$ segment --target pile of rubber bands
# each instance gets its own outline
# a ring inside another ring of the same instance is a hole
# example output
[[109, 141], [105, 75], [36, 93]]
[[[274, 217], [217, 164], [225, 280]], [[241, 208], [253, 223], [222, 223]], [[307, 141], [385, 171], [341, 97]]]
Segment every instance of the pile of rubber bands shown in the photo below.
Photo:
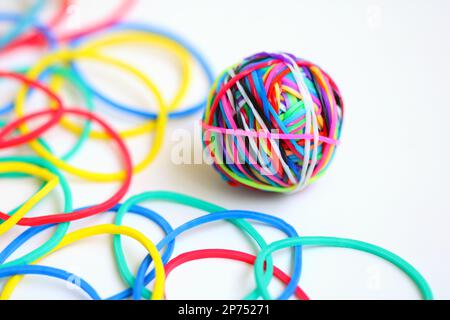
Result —
[[[57, 1], [58, 8], [53, 17], [44, 23], [39, 15], [48, 3], [43, 0], [34, 0], [26, 11], [20, 14], [0, 13], [0, 22], [9, 26], [6, 33], [0, 35], [0, 57], [10, 55], [23, 48], [34, 49], [42, 54], [34, 64], [18, 70], [0, 70], [1, 83], [12, 80], [21, 84], [12, 102], [0, 108], [0, 151], [8, 150], [9, 155], [0, 155], [0, 178], [16, 178], [33, 177], [43, 182], [39, 190], [19, 206], [7, 213], [0, 212], [0, 237], [16, 226], [28, 227], [0, 251], [0, 278], [7, 279], [0, 295], [0, 299], [8, 299], [24, 275], [39, 275], [71, 282], [75, 278], [80, 280], [75, 283], [91, 299], [104, 299], [87, 281], [68, 271], [39, 264], [48, 256], [80, 240], [103, 234], [113, 234], [112, 242], [119, 275], [128, 288], [106, 299], [161, 299], [165, 298], [165, 280], [174, 269], [190, 261], [206, 259], [223, 259], [239, 261], [253, 266], [256, 287], [243, 298], [248, 299], [273, 299], [268, 288], [273, 276], [286, 285], [278, 299], [296, 298], [305, 300], [309, 297], [299, 286], [302, 268], [302, 255], [304, 246], [322, 246], [347, 248], [363, 251], [378, 256], [395, 265], [413, 280], [424, 299], [432, 299], [432, 293], [426, 281], [414, 267], [397, 255], [371, 244], [344, 238], [300, 236], [294, 227], [277, 217], [262, 213], [240, 210], [229, 210], [193, 197], [168, 191], [149, 191], [124, 199], [134, 177], [154, 160], [164, 140], [167, 119], [184, 117], [196, 113], [205, 107], [205, 100], [190, 106], [180, 106], [188, 91], [193, 62], [201, 66], [210, 84], [214, 83], [214, 75], [204, 58], [190, 43], [169, 31], [149, 25], [122, 21], [123, 17], [132, 7], [135, 1], [125, 0], [106, 19], [73, 32], [61, 33], [58, 28], [64, 20], [71, 2], [67, 0]], [[182, 80], [177, 94], [167, 103], [154, 82], [143, 72], [126, 61], [104, 54], [103, 49], [118, 45], [129, 45], [141, 43], [173, 52], [178, 57]], [[83, 59], [113, 66], [141, 81], [154, 96], [159, 109], [157, 114], [115, 101], [93, 86], [77, 65]], [[234, 250], [211, 248], [186, 252], [173, 258], [175, 243], [185, 231], [221, 220], [231, 223], [253, 242], [256, 249], [254, 254]], [[121, 157], [122, 170], [111, 173], [101, 173], [73, 166], [70, 161], [90, 139], [101, 139], [113, 142]], [[120, 182], [120, 187], [109, 199], [91, 206], [79, 208], [73, 203], [70, 179], [65, 174], [93, 182]], [[163, 216], [140, 203], [157, 202], [175, 203], [203, 211], [204, 215], [173, 228]], [[101, 112], [94, 109], [97, 101], [123, 113], [146, 119], [145, 123], [132, 129], [118, 131], [102, 118]], [[76, 134], [79, 140], [61, 157], [55, 154], [42, 136], [57, 125]], [[124, 217], [128, 213], [141, 216], [155, 223], [166, 235], [156, 245], [150, 240], [152, 235], [145, 235], [138, 230], [122, 225]], [[25, 216], [55, 188], [60, 188], [64, 199], [62, 212], [34, 217]], [[136, 273], [131, 271], [122, 244], [122, 236], [127, 236], [139, 242], [148, 253]], [[135, 165], [124, 139], [144, 134], [153, 135], [153, 142], [145, 158]], [[115, 213], [115, 223], [96, 225], [69, 232], [69, 225], [73, 221], [107, 213]], [[292, 264], [289, 274], [276, 267], [270, 254], [284, 248], [292, 248]], [[285, 233], [287, 238], [269, 244], [255, 228], [252, 222], [268, 225]], [[36, 236], [48, 229], [53, 230], [52, 236], [37, 248], [19, 257], [10, 258]], [[63, 101], [60, 92], [64, 84], [69, 84], [83, 98], [84, 106], [69, 106]], [[48, 97], [48, 108], [36, 111], [25, 111], [26, 102], [36, 90]], [[35, 154], [22, 155], [14, 150], [19, 147], [26, 148]], [[70, 121], [67, 116], [80, 118], [82, 124]], [[94, 125], [102, 130], [93, 130]]]

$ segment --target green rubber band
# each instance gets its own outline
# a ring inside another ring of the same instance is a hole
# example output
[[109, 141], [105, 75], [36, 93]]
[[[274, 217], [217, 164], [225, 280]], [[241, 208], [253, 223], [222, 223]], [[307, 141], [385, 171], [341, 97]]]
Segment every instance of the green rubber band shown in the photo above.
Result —
[[[69, 213], [73, 211], [73, 203], [71, 190], [67, 180], [58, 170], [56, 167], [44, 159], [30, 156], [12, 156], [10, 157], [4, 157], [0, 158], [0, 162], [7, 162], [11, 161], [16, 162], [21, 162], [33, 164], [44, 168], [50, 171], [57, 176], [64, 196], [64, 212]], [[58, 224], [53, 235], [43, 244], [29, 253], [19, 258], [0, 265], [0, 268], [14, 266], [29, 264], [30, 263], [45, 255], [58, 245], [67, 232], [70, 222]], [[0, 174], [0, 177], [4, 177], [8, 175], [7, 173], [3, 174]], [[8, 213], [12, 215], [12, 212]]]
[[262, 248], [255, 261], [254, 269], [255, 279], [258, 287], [264, 299], [270, 300], [271, 296], [268, 290], [269, 283], [264, 277], [264, 259], [275, 251], [289, 247], [300, 246], [315, 246], [334, 247], [347, 248], [366, 252], [379, 257], [391, 263], [396, 266], [406, 274], [414, 282], [425, 300], [433, 300], [433, 295], [431, 289], [424, 277], [410, 264], [402, 258], [391, 252], [375, 245], [356, 240], [342, 238], [328, 237], [297, 237], [293, 238], [289, 238], [274, 242], [266, 247]]
[[[165, 201], [180, 204], [207, 212], [225, 211], [226, 209], [211, 203], [192, 197], [172, 192], [160, 191], [146, 192], [132, 197], [123, 203], [117, 213], [115, 221], [116, 225], [121, 225], [123, 220], [124, 215], [128, 212], [129, 208], [138, 203], [146, 201]], [[128, 266], [123, 249], [120, 235], [114, 235], [113, 239], [114, 249], [114, 253], [121, 277], [130, 287], [134, 287], [135, 279]], [[243, 231], [255, 241], [260, 248], [264, 248], [268, 245], [264, 239], [250, 223], [243, 219], [230, 219], [229, 221]], [[270, 281], [273, 273], [273, 263], [271, 257], [267, 255], [267, 271], [264, 273], [265, 281]], [[255, 300], [262, 295], [257, 288], [243, 298], [247, 300]], [[144, 299], [151, 297], [151, 291], [144, 287], [143, 294]]]

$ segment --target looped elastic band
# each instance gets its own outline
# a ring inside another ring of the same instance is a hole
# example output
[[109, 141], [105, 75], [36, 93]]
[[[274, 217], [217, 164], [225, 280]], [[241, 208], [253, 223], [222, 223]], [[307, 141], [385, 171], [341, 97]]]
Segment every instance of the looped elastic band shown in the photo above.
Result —
[[371, 244], [356, 240], [342, 238], [328, 237], [293, 237], [274, 242], [261, 250], [257, 257], [254, 270], [257, 286], [262, 294], [263, 298], [270, 300], [271, 296], [268, 290], [268, 282], [264, 275], [264, 262], [267, 256], [278, 250], [285, 248], [303, 246], [314, 246], [335, 247], [348, 248], [366, 252], [377, 256], [393, 264], [405, 273], [416, 285], [420, 291], [424, 299], [429, 300], [433, 299], [433, 295], [428, 284], [421, 274], [411, 265], [402, 258], [387, 250]]
[[[164, 291], [165, 275], [164, 266], [158, 251], [153, 243], [141, 233], [133, 228], [126, 227], [107, 224], [105, 225], [100, 225], [92, 227], [84, 228], [68, 234], [63, 238], [59, 245], [48, 254], [40, 259], [37, 260], [36, 263], [50, 254], [59, 250], [77, 241], [97, 235], [106, 234], [119, 234], [128, 236], [136, 240], [141, 243], [151, 256], [154, 261], [155, 265], [156, 274], [153, 293], [151, 298], [156, 300], [163, 299], [164, 295]], [[14, 289], [23, 277], [17, 275], [10, 278], [6, 283], [0, 296], [1, 300], [9, 299]]]
[[[197, 250], [183, 253], [171, 260], [165, 266], [166, 276], [166, 280], [171, 272], [178, 267], [188, 262], [193, 261], [205, 259], [225, 259], [244, 262], [253, 266], [256, 256], [246, 253], [238, 251], [233, 250], [221, 249], [204, 249], [202, 250]], [[285, 284], [289, 284], [291, 278], [285, 273], [280, 269], [274, 266], [273, 272], [275, 277]], [[301, 300], [309, 300], [309, 298], [303, 290], [298, 286], [295, 290], [295, 296]], [[167, 291], [166, 293], [166, 300], [167, 298]]]
[[[23, 218], [17, 223], [21, 225], [35, 226], [39, 225], [66, 222], [85, 218], [110, 209], [122, 199], [126, 193], [131, 182], [132, 172], [132, 165], [130, 155], [123, 141], [120, 137], [109, 125], [94, 114], [80, 109], [62, 109], [62, 114], [79, 116], [88, 120], [91, 120], [101, 126], [111, 137], [115, 142], [123, 158], [124, 166], [124, 170], [121, 172], [122, 184], [118, 191], [109, 199], [92, 207], [81, 209], [71, 213], [54, 214], [45, 216], [29, 218]], [[21, 118], [15, 120], [10, 123], [11, 128], [16, 128], [27, 121], [44, 116], [52, 112], [51, 110], [41, 111], [42, 112], [31, 113]], [[88, 171], [77, 169], [84, 175], [88, 176], [93, 174], [96, 180], [107, 181], [111, 174], [102, 174], [98, 173], [94, 174]], [[49, 161], [53, 164], [60, 164], [59, 159], [49, 153], [51, 156]], [[8, 220], [10, 217], [4, 213], [0, 213], [0, 220]]]

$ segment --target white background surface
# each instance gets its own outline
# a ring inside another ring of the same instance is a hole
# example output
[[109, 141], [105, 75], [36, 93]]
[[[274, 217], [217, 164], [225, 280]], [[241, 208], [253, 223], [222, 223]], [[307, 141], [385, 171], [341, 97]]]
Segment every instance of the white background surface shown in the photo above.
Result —
[[[167, 190], [183, 192], [231, 209], [248, 209], [274, 214], [295, 226], [300, 234], [349, 237], [377, 244], [398, 254], [414, 265], [429, 282], [437, 299], [450, 299], [450, 215], [450, 162], [448, 120], [450, 116], [450, 102], [448, 84], [450, 45], [448, 34], [450, 6], [449, 1], [330, 1], [208, 1], [204, 0], [178, 1], [155, 1], [141, 0], [130, 16], [134, 20], [165, 26], [188, 38], [203, 51], [217, 72], [244, 57], [259, 51], [288, 51], [317, 63], [330, 73], [340, 87], [346, 104], [346, 113], [341, 145], [328, 173], [315, 184], [302, 193], [284, 196], [231, 188], [207, 165], [176, 165], [171, 160], [171, 152], [176, 142], [171, 139], [174, 130], [181, 128], [194, 132], [194, 124], [201, 114], [170, 123], [164, 147], [154, 163], [134, 179], [129, 195], [149, 190]], [[420, 296], [408, 278], [387, 263], [362, 253], [340, 249], [305, 249], [301, 286], [314, 299], [414, 299]], [[187, 264], [174, 271], [167, 283], [167, 298], [242, 298], [253, 286], [253, 273], [249, 266], [222, 260], [206, 260]], [[84, 276], [104, 298], [124, 288], [113, 262], [111, 236], [100, 236], [71, 246], [45, 259], [44, 264], [60, 267]], [[255, 252], [244, 236], [227, 222], [219, 222], [184, 234], [178, 240], [175, 254], [199, 248], [227, 248]], [[87, 298], [78, 291], [56, 281], [29, 275], [18, 287], [12, 298], [68, 299]], [[139, 104], [144, 108], [152, 108], [148, 92], [127, 91], [126, 77], [104, 78], [108, 68], [96, 69], [91, 65], [85, 68], [93, 79], [122, 101]], [[178, 81], [171, 56], [165, 58], [158, 52], [141, 50], [141, 69], [150, 71], [168, 97]], [[106, 144], [90, 143], [72, 163], [105, 171], [116, 168], [115, 155]], [[115, 190], [116, 185], [86, 183], [69, 176], [73, 187], [75, 207], [100, 202]], [[10, 210], [35, 190], [38, 182], [0, 179], [1, 210]], [[75, 22], [88, 23], [103, 15], [118, 1], [80, 1]], [[163, 214], [174, 227], [202, 213], [183, 207], [159, 203], [145, 205]], [[163, 235], [152, 223], [131, 215], [125, 218], [125, 223], [142, 231], [156, 243]], [[53, 212], [61, 208], [60, 193], [54, 192], [28, 216]], [[127, 256], [134, 270], [145, 253], [135, 242], [124, 240]], [[131, 139], [129, 145], [136, 160], [142, 158], [151, 138]], [[71, 229], [113, 221], [113, 214], [106, 214], [71, 224]], [[100, 107], [98, 111], [119, 126], [131, 126], [133, 121]], [[202, 97], [206, 91], [198, 76], [188, 101]], [[57, 149], [66, 138], [59, 130], [53, 130], [47, 138]], [[24, 229], [18, 226], [0, 238], [1, 249]], [[288, 270], [289, 257], [286, 251], [275, 255], [277, 265]], [[25, 253], [46, 239], [50, 232], [37, 237], [17, 254]], [[268, 228], [258, 227], [270, 242], [283, 236]], [[2, 0], [0, 8], [18, 8], [20, 2]], [[8, 62], [0, 61], [2, 69], [19, 60], [17, 56]], [[281, 287], [274, 286], [274, 295]], [[25, 147], [21, 153], [31, 153]], [[114, 90], [118, 84], [123, 90]]]

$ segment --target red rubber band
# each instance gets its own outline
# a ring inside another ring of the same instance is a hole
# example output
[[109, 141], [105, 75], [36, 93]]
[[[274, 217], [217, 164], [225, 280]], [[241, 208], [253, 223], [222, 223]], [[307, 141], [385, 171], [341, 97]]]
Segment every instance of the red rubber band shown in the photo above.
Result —
[[[115, 141], [123, 158], [125, 175], [122, 185], [116, 193], [110, 198], [104, 202], [97, 205], [75, 211], [71, 213], [61, 213], [29, 218], [22, 218], [18, 223], [19, 225], [26, 226], [36, 226], [66, 222], [82, 219], [99, 213], [107, 211], [119, 202], [125, 195], [129, 188], [132, 177], [132, 160], [127, 148], [123, 140], [117, 132], [103, 120], [94, 114], [85, 110], [79, 109], [64, 108], [61, 113], [64, 114], [78, 115], [87, 119], [95, 122], [102, 127], [107, 134]], [[32, 113], [17, 119], [10, 123], [9, 125], [16, 128], [23, 124], [24, 122], [50, 114], [52, 110], [39, 111], [41, 112]], [[0, 220], [6, 220], [10, 218], [10, 216], [4, 213], [0, 212]]]
[[52, 117], [41, 126], [25, 134], [6, 140], [7, 135], [13, 132], [17, 127], [11, 123], [7, 125], [0, 130], [0, 150], [2, 149], [19, 145], [26, 143], [37, 138], [59, 122], [62, 116], [63, 105], [61, 100], [58, 95], [57, 95], [47, 87], [37, 81], [27, 78], [20, 74], [4, 71], [0, 71], [0, 77], [11, 78], [19, 81], [28, 86], [38, 89], [44, 93], [50, 98], [56, 102], [56, 108], [47, 111], [47, 114]]
[[[176, 268], [181, 265], [188, 262], [197, 260], [215, 258], [226, 259], [244, 262], [253, 265], [255, 261], [256, 256], [243, 252], [239, 251], [224, 249], [202, 249], [188, 252], [181, 254], [168, 262], [165, 266], [166, 278]], [[284, 283], [284, 284], [288, 284], [290, 281], [290, 277], [280, 269], [274, 266], [274, 276]], [[298, 286], [295, 291], [295, 295], [301, 300], [309, 300], [309, 298], [305, 292]]]

